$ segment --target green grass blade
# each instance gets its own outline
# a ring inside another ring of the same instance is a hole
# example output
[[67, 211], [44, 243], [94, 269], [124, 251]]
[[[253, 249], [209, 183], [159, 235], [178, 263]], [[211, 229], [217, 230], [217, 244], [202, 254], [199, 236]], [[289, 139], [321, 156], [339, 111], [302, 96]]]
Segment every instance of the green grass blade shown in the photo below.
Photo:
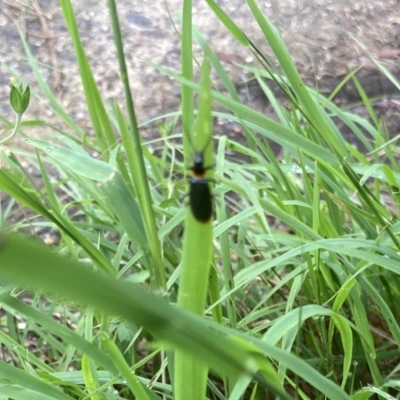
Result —
[[131, 174], [135, 187], [137, 197], [140, 207], [143, 222], [143, 226], [145, 231], [151, 258], [150, 264], [153, 266], [150, 269], [152, 273], [151, 278], [152, 285], [154, 289], [166, 289], [166, 282], [163, 265], [162, 253], [158, 237], [158, 233], [152, 199], [150, 192], [149, 182], [144, 161], [144, 157], [141, 144], [141, 140], [137, 123], [132, 95], [132, 91], [130, 87], [128, 70], [126, 64], [119, 21], [116, 5], [114, 0], [108, 0], [108, 5], [113, 28], [114, 38], [118, 57], [121, 79], [124, 86], [127, 110], [129, 117], [131, 135], [129, 129], [118, 107], [114, 107], [117, 113], [117, 118], [123, 143], [127, 156]]
[[94, 273], [87, 268], [75, 262], [60, 257], [36, 243], [13, 236], [1, 236], [0, 249], [0, 278], [6, 281], [54, 293], [60, 296], [64, 296], [83, 304], [89, 304], [112, 315], [119, 315], [132, 321], [139, 326], [143, 326], [166, 345], [183, 350], [193, 354], [206, 365], [225, 376], [234, 375], [249, 372], [249, 356], [227, 339], [203, 326], [198, 320], [183, 312], [167, 305], [164, 300], [159, 299], [138, 287], [131, 284], [122, 282], [100, 273]]
[[233, 21], [219, 6], [214, 0], [206, 0], [209, 7], [210, 7], [217, 17], [225, 26], [236, 40], [243, 46], [247, 47], [250, 46], [249, 41], [243, 32], [237, 26]]
[[3, 361], [0, 361], [0, 374], [2, 379], [6, 379], [14, 384], [20, 385], [23, 387], [41, 394], [42, 395], [50, 397], [56, 400], [72, 400], [74, 398], [68, 395], [49, 384], [40, 379], [29, 374], [8, 364]]
[[[193, 81], [193, 65], [192, 20], [192, 0], [184, 0], [182, 8], [182, 21], [181, 44], [181, 73], [184, 78], [190, 81]], [[191, 149], [194, 135], [194, 94], [192, 88], [183, 84], [181, 86], [181, 94], [182, 98], [181, 102], [182, 116], [182, 124], [184, 153], [184, 158], [188, 159], [193, 150]]]
[[301, 78], [283, 41], [276, 30], [265, 17], [254, 0], [248, 0], [247, 2], [252, 12], [264, 35], [272, 49], [276, 57], [290, 84], [290, 88], [295, 94], [302, 107], [302, 110], [305, 114], [309, 123], [310, 121], [317, 131], [323, 133], [324, 137], [338, 154], [345, 156], [347, 152], [345, 148], [338, 143], [336, 136], [332, 130], [333, 126], [329, 122], [320, 106], [314, 101]]
[[26, 142], [45, 152], [58, 163], [68, 168], [76, 174], [86, 178], [100, 182], [104, 188], [104, 193], [108, 198], [126, 231], [129, 235], [131, 240], [146, 249], [147, 247], [147, 241], [143, 234], [144, 229], [140, 211], [137, 203], [130, 192], [116, 168], [104, 162], [94, 159], [89, 156], [58, 145], [49, 143], [36, 139], [29, 139]]
[[26, 316], [29, 320], [34, 321], [49, 331], [63, 339], [66, 343], [70, 343], [77, 349], [89, 355], [93, 359], [109, 371], [115, 373], [116, 369], [109, 356], [95, 346], [84, 339], [79, 335], [70, 329], [60, 324], [53, 319], [45, 315], [39, 311], [25, 304], [21, 301], [7, 294], [0, 294], [0, 301], [13, 309]]
[[78, 64], [86, 101], [91, 120], [98, 144], [104, 157], [108, 159], [111, 146], [116, 145], [116, 140], [113, 133], [112, 127], [95, 81], [84, 49], [81, 41], [77, 24], [70, 0], [61, 0], [60, 3], [64, 17], [64, 20], [69, 31], [74, 47]]

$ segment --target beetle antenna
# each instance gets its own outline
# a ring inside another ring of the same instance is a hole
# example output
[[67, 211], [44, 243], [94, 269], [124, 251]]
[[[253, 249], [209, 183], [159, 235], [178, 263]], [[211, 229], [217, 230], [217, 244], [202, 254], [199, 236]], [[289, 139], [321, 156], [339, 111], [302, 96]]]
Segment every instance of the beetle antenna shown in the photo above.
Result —
[[192, 152], [194, 148], [195, 149], [193, 138], [191, 135], [187, 134], [184, 136], [186, 136], [189, 142], [190, 147], [192, 150]]
[[204, 153], [206, 149], [207, 149], [211, 142], [213, 138], [212, 134], [211, 133], [206, 143], [201, 151], [203, 153]]
[[206, 143], [202, 149], [200, 150], [196, 150], [196, 147], [194, 143], [193, 138], [189, 135], [187, 134], [186, 136], [189, 142], [189, 144], [192, 149], [192, 151], [197, 152], [204, 153], [207, 148], [211, 142], [213, 138], [212, 134], [211, 133]]

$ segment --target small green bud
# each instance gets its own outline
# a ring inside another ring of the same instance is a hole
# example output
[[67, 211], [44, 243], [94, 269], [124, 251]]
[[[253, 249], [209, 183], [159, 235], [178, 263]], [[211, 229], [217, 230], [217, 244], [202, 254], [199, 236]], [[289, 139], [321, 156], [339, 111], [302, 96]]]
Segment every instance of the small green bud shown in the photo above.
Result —
[[30, 99], [30, 89], [28, 84], [24, 90], [22, 84], [18, 84], [15, 80], [12, 80], [11, 83], [10, 99], [10, 103], [13, 109], [16, 113], [20, 115], [24, 113], [28, 107]]

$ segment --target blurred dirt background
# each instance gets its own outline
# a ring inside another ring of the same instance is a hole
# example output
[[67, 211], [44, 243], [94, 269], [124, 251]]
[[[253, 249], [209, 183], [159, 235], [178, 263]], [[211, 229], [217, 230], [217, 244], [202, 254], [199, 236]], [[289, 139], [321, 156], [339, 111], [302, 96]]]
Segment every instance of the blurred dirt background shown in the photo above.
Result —
[[[358, 75], [369, 96], [381, 96], [375, 105], [387, 122], [392, 135], [400, 132], [400, 95], [393, 85], [383, 77], [369, 57], [368, 51], [399, 79], [400, 75], [400, 0], [267, 0], [258, 2], [261, 8], [279, 30], [301, 73], [308, 83], [330, 92], [349, 70], [363, 66]], [[0, 0], [0, 115], [12, 119], [12, 114], [8, 100], [11, 71], [18, 74], [36, 90], [36, 84], [21, 43], [20, 33], [25, 37], [33, 54], [41, 64], [41, 70], [66, 111], [85, 128], [87, 124], [87, 114], [72, 45], [62, 17], [60, 6], [57, 0]], [[173, 0], [126, 0], [117, 2], [123, 33], [138, 121], [144, 123], [154, 117], [177, 109], [180, 101], [180, 88], [177, 83], [146, 64], [141, 59], [149, 60], [166, 68], [179, 71], [180, 55], [180, 40], [174, 29], [173, 23], [180, 27], [178, 15], [183, 1]], [[106, 0], [75, 0], [73, 2], [82, 39], [94, 72], [95, 78], [105, 99], [118, 99], [123, 105], [122, 88], [118, 78], [117, 64]], [[268, 114], [268, 105], [258, 86], [247, 82], [249, 77], [234, 63], [251, 65], [255, 62], [251, 53], [236, 43], [203, 1], [194, 0], [194, 23], [207, 39], [225, 65], [243, 97], [243, 101]], [[267, 55], [271, 53], [245, 2], [241, 0], [218, 0], [219, 4]], [[27, 117], [34, 117], [58, 123], [43, 101], [44, 96], [40, 94], [31, 104]], [[336, 98], [337, 103], [357, 103], [358, 95], [349, 83]]]

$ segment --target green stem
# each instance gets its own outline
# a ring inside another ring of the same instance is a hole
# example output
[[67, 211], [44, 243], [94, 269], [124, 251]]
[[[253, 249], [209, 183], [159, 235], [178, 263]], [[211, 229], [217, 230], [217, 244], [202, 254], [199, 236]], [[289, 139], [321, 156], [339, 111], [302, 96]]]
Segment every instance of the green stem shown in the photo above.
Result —
[[10, 135], [4, 139], [0, 141], [0, 145], [1, 145], [6, 142], [10, 140], [14, 137], [18, 130], [19, 129], [22, 117], [22, 114], [16, 114], [16, 120], [15, 125]]
[[118, 348], [114, 342], [109, 338], [107, 338], [102, 341], [104, 347], [107, 351], [111, 357], [114, 363], [118, 370], [125, 380], [132, 393], [137, 400], [149, 400], [150, 398], [147, 393], [145, 388], [141, 382], [134, 373], [126, 362], [123, 356]]
[[[183, 248], [182, 269], [178, 297], [178, 307], [201, 316], [203, 315], [207, 292], [213, 247], [213, 218], [206, 222], [197, 220], [194, 216], [190, 207], [188, 207]], [[201, 400], [205, 398], [208, 370], [206, 365], [198, 360], [192, 355], [176, 350], [175, 360], [174, 400]], [[212, 145], [208, 145], [212, 142], [211, 95], [210, 68], [208, 59], [205, 57], [202, 68], [202, 81], [200, 94], [196, 138], [196, 151], [204, 151], [204, 165], [211, 165], [212, 151]], [[197, 206], [202, 206], [200, 202]], [[204, 183], [210, 185], [212, 183]]]

